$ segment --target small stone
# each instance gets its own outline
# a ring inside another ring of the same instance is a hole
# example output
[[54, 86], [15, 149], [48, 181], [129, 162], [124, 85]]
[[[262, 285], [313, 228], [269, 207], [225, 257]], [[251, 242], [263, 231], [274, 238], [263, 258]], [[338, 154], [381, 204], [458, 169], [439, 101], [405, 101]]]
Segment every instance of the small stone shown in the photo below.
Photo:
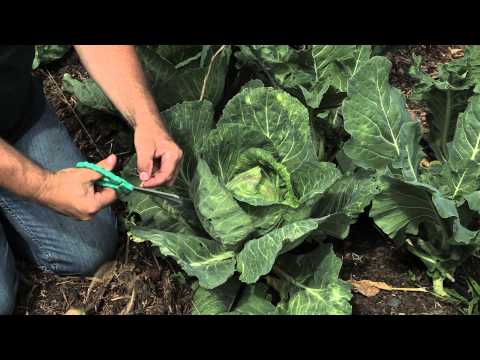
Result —
[[388, 305], [392, 307], [398, 307], [401, 303], [401, 301], [400, 300], [396, 298], [394, 298], [390, 299], [387, 303], [387, 305]]

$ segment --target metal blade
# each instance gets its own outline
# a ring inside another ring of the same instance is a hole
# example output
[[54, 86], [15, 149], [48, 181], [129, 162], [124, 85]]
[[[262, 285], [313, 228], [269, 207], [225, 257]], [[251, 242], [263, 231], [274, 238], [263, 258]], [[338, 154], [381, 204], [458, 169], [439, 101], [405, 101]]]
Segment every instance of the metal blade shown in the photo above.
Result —
[[179, 204], [182, 204], [182, 200], [179, 195], [164, 192], [152, 189], [143, 188], [135, 186], [134, 190], [142, 192], [160, 197], [167, 200], [173, 201]]

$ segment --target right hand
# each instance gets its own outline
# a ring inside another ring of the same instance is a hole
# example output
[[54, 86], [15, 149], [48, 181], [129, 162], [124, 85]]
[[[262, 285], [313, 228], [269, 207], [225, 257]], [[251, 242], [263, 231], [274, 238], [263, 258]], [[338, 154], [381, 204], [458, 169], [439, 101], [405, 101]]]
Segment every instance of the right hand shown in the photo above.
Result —
[[[47, 175], [43, 185], [37, 196], [37, 200], [41, 203], [54, 210], [65, 215], [70, 216], [79, 220], [91, 220], [95, 214], [112, 203], [117, 199], [117, 194], [115, 190], [108, 188], [102, 188], [98, 191], [95, 191], [94, 183], [102, 178], [101, 174], [93, 170], [81, 168], [68, 168]], [[114, 169], [117, 159], [113, 154], [96, 164], [109, 171]]]

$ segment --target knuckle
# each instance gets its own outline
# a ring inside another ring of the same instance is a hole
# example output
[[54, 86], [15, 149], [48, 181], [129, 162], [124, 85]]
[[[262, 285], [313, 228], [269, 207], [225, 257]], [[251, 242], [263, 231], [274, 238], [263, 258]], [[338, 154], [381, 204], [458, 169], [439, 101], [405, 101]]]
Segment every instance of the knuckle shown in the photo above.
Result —
[[91, 218], [94, 215], [98, 212], [98, 206], [97, 208], [96, 204], [89, 204], [85, 206], [84, 207], [82, 212], [83, 214], [83, 216]]

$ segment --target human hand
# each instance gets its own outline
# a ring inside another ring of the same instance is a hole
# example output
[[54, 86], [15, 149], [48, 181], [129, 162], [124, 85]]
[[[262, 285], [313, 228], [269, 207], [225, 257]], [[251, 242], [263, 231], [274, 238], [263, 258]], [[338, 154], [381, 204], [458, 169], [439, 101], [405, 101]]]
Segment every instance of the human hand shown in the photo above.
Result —
[[[113, 202], [118, 198], [115, 190], [108, 188], [95, 189], [94, 183], [102, 178], [101, 174], [93, 170], [81, 168], [68, 168], [52, 173], [48, 173], [42, 186], [35, 199], [42, 204], [62, 214], [81, 220], [90, 220], [99, 211]], [[113, 154], [96, 164], [107, 170], [111, 171], [115, 166], [117, 159]]]
[[173, 186], [179, 171], [183, 153], [182, 151], [164, 129], [156, 123], [149, 123], [147, 124], [138, 124], [135, 130], [134, 141], [137, 154], [137, 166], [140, 179], [142, 182], [141, 186], [146, 187], [153, 187], [165, 184], [168, 186]]

